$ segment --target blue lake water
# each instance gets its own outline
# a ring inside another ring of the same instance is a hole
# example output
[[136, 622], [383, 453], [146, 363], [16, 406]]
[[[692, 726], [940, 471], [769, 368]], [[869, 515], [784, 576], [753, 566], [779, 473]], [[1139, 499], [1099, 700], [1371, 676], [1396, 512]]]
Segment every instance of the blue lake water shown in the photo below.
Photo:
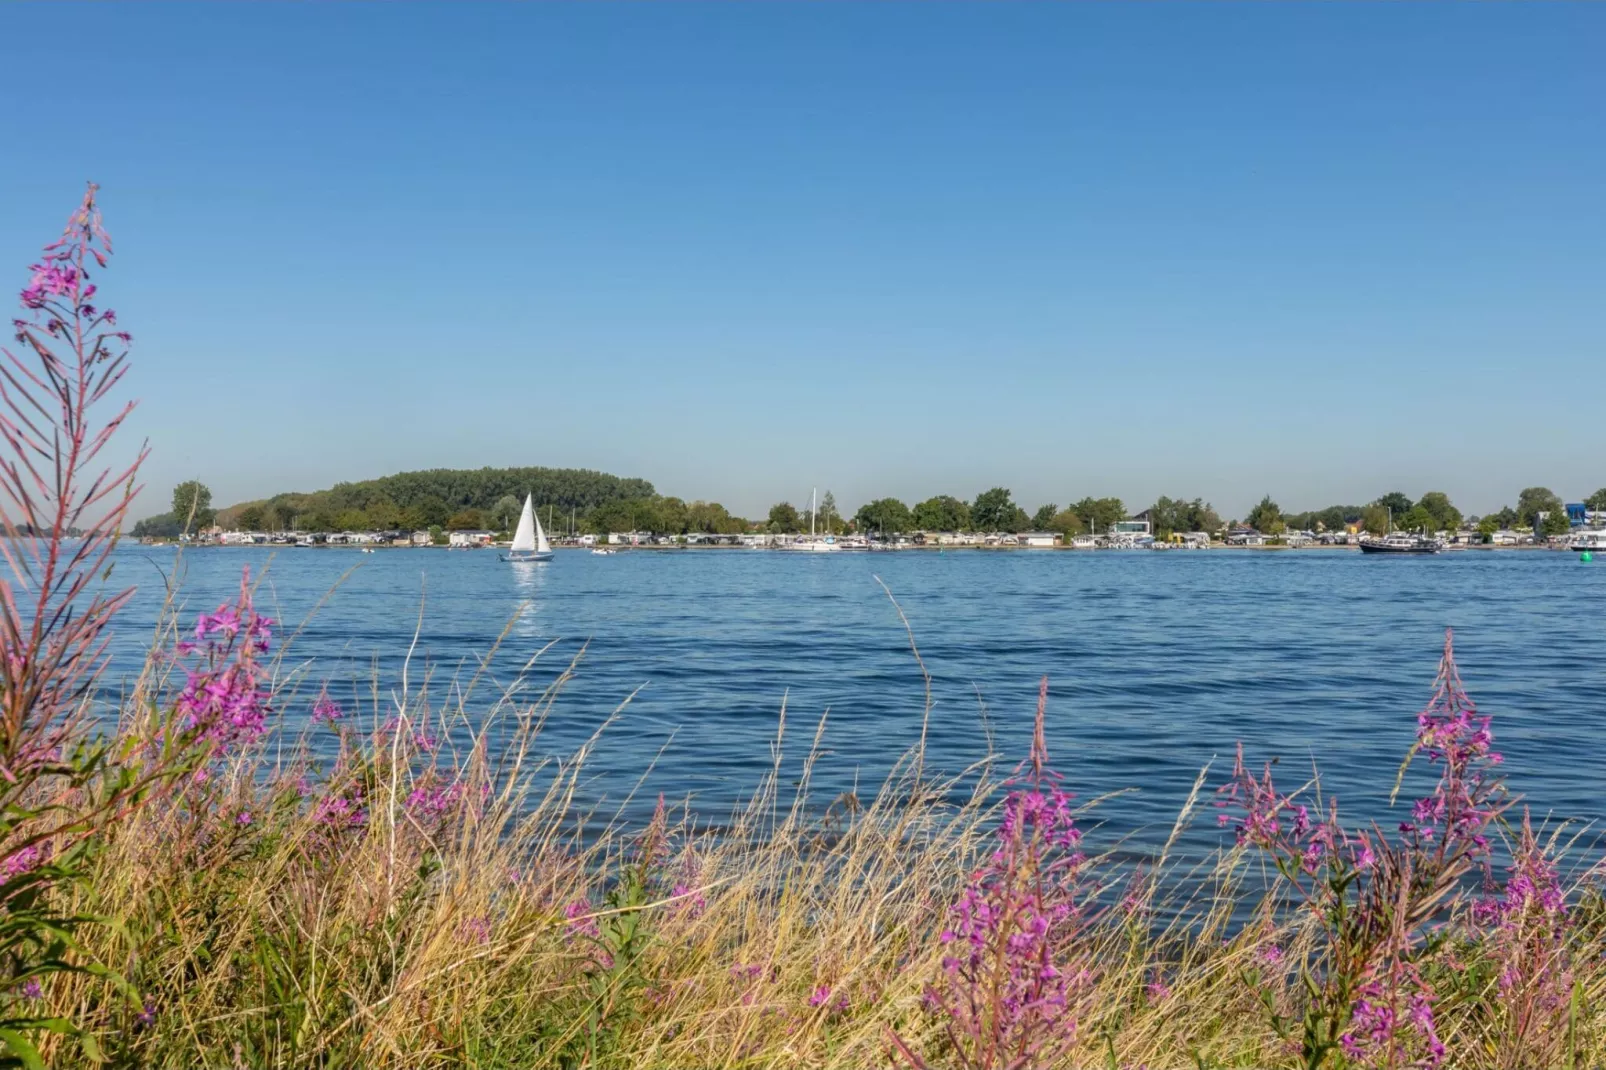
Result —
[[[661, 789], [717, 820], [767, 770], [783, 697], [788, 711], [788, 753], [800, 759], [821, 713], [830, 713], [816, 783], [823, 796], [873, 786], [918, 736], [925, 689], [902, 624], [875, 575], [898, 596], [934, 681], [929, 764], [955, 772], [988, 753], [982, 706], [1009, 763], [1025, 754], [1040, 676], [1050, 677], [1048, 736], [1055, 763], [1080, 796], [1137, 788], [1100, 809], [1107, 829], [1143, 844], [1163, 839], [1201, 766], [1213, 761], [1212, 788], [1228, 773], [1237, 740], [1256, 761], [1278, 757], [1289, 787], [1318, 759], [1326, 789], [1360, 811], [1375, 813], [1414, 734], [1414, 715], [1429, 695], [1445, 627], [1454, 627], [1462, 676], [1479, 707], [1492, 713], [1508, 776], [1538, 813], [1595, 821], [1606, 813], [1598, 776], [1606, 755], [1600, 697], [1606, 693], [1606, 565], [1548, 552], [1462, 552], [1427, 558], [1373, 558], [1346, 551], [1154, 553], [980, 552], [815, 555], [744, 551], [628, 552], [606, 557], [565, 550], [543, 566], [508, 566], [492, 552], [211, 549], [189, 550], [181, 567], [187, 619], [233, 595], [243, 565], [268, 573], [262, 601], [300, 633], [288, 655], [347, 701], [390, 692], [424, 609], [411, 680], [429, 670], [438, 698], [453, 675], [466, 679], [505, 628], [500, 677], [551, 642], [535, 677], [550, 680], [585, 643], [590, 645], [541, 742], [547, 753], [568, 754], [636, 688], [642, 688], [590, 763], [594, 794], [621, 799], [656, 757], [644, 798]], [[140, 588], [117, 633], [115, 672], [134, 672], [145, 649], [175, 555], [169, 549], [119, 548], [117, 578]], [[292, 729], [304, 723], [312, 693], [305, 690], [283, 713]], [[353, 568], [316, 616], [311, 610]]]

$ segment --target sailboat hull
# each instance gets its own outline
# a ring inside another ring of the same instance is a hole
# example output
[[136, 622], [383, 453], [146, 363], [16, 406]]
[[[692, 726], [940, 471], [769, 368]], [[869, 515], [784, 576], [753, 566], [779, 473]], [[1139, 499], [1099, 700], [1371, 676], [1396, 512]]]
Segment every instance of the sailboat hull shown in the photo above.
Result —
[[550, 560], [553, 556], [553, 551], [532, 551], [527, 553], [512, 552], [501, 556], [501, 560], [505, 562], [538, 562]]

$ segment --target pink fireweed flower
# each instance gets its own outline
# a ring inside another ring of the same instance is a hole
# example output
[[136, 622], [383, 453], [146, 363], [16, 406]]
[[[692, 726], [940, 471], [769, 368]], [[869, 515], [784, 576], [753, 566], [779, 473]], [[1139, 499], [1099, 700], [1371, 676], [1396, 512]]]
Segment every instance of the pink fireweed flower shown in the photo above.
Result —
[[951, 925], [938, 937], [946, 948], [941, 983], [928, 992], [930, 1002], [947, 1014], [949, 1041], [967, 1053], [1004, 1050], [1019, 1053], [1029, 1066], [1049, 1063], [1075, 1043], [1077, 1024], [1076, 1005], [1092, 978], [1075, 946], [1083, 924], [1081, 831], [1075, 827], [1070, 796], [1058, 787], [1059, 776], [1049, 768], [1044, 728], [1047, 693], [1046, 677], [1041, 684], [1031, 757], [1010, 780], [993, 854], [971, 877], [958, 902], [950, 909]]
[[601, 936], [595, 918], [589, 916], [594, 909], [589, 899], [581, 898], [568, 903], [564, 909], [564, 915], [568, 922], [567, 928], [570, 935], [583, 936], [595, 938]]
[[589, 949], [589, 965], [600, 970], [611, 969], [614, 964], [613, 956], [602, 943], [602, 934], [596, 918], [590, 915], [594, 909], [589, 899], [583, 898], [572, 901], [563, 909], [567, 920], [566, 937], [570, 942], [583, 941], [592, 945]]
[[1474, 933], [1499, 969], [1498, 984], [1503, 1008], [1510, 1017], [1511, 1031], [1520, 1035], [1564, 1028], [1574, 981], [1573, 948], [1568, 907], [1556, 866], [1533, 832], [1529, 817], [1525, 812], [1504, 888], [1480, 898], [1472, 905], [1471, 918]]
[[706, 909], [706, 900], [700, 889], [702, 877], [702, 862], [689, 849], [680, 863], [678, 879], [671, 888], [671, 895], [675, 901], [670, 909], [692, 921], [699, 918]]
[[1159, 1003], [1169, 999], [1173, 994], [1171, 989], [1162, 977], [1156, 976], [1146, 987], [1145, 991], [1150, 1003]]
[[248, 811], [241, 811], [236, 818], [236, 823], [240, 826], [248, 826], [252, 824], [252, 814]]
[[465, 786], [459, 782], [448, 786], [435, 788], [425, 787], [415, 788], [408, 796], [405, 804], [408, 811], [420, 819], [431, 821], [438, 821], [456, 809], [465, 794]]
[[1440, 770], [1433, 795], [1416, 801], [1410, 821], [1400, 823], [1400, 830], [1412, 848], [1467, 851], [1476, 856], [1488, 856], [1487, 826], [1503, 807], [1504, 790], [1494, 772], [1503, 757], [1494, 751], [1490, 717], [1481, 714], [1462, 686], [1453, 656], [1452, 635], [1447, 631], [1443, 658], [1431, 701], [1418, 716], [1417, 751]]
[[0, 881], [7, 881], [35, 869], [43, 861], [43, 853], [39, 845], [35, 844], [23, 848], [0, 860]]
[[1396, 958], [1379, 974], [1361, 986], [1351, 1012], [1348, 1028], [1338, 1039], [1347, 1059], [1362, 1066], [1396, 1066], [1404, 1063], [1433, 1070], [1443, 1063], [1447, 1051], [1437, 1034], [1433, 1007], [1434, 993], [1423, 981], [1414, 965]]
[[312, 705], [311, 718], [313, 723], [325, 722], [332, 726], [336, 724], [343, 716], [343, 711], [341, 706], [328, 695], [327, 688], [320, 691], [319, 695]]
[[18, 989], [18, 993], [21, 998], [33, 1000], [37, 1000], [43, 998], [42, 988], [40, 982], [35, 978], [31, 978]]
[[237, 606], [221, 605], [216, 613], [200, 615], [194, 632], [195, 642], [179, 646], [179, 657], [193, 662], [185, 668], [186, 681], [176, 703], [185, 727], [204, 738], [223, 744], [254, 740], [263, 733], [268, 712], [268, 672], [256, 659], [269, 650], [272, 620], [257, 615], [252, 607], [248, 568], [243, 573]]
[[321, 799], [315, 811], [314, 820], [323, 825], [333, 828], [349, 828], [360, 827], [366, 824], [366, 811], [362, 805], [360, 791], [354, 791], [350, 798], [339, 795], [329, 795]]
[[1257, 957], [1262, 964], [1269, 967], [1274, 967], [1282, 963], [1285, 954], [1282, 948], [1276, 944], [1268, 944], [1259, 950]]

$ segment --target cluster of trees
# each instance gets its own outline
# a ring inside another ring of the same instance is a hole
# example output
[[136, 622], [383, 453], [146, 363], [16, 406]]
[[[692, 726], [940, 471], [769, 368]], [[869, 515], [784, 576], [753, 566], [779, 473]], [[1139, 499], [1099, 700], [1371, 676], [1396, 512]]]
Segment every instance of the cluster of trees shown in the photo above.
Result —
[[582, 532], [641, 530], [664, 534], [744, 532], [749, 527], [747, 520], [730, 514], [722, 504], [658, 496], [650, 482], [586, 470], [529, 467], [518, 468], [408, 472], [363, 482], [338, 484], [330, 489], [307, 494], [288, 493], [218, 511], [211, 507], [211, 491], [195, 480], [175, 487], [172, 511], [138, 522], [132, 532], [137, 536], [170, 537], [211, 526], [215, 520], [235, 529], [258, 531], [469, 530], [510, 530], [516, 523], [525, 494], [531, 494], [544, 522], [561, 532], [572, 525]]
[[[1507, 506], [1486, 516], [1466, 518], [1443, 491], [1429, 491], [1416, 501], [1399, 491], [1391, 491], [1366, 506], [1333, 506], [1320, 510], [1284, 516], [1268, 495], [1251, 512], [1245, 522], [1265, 534], [1280, 534], [1285, 530], [1340, 530], [1351, 524], [1376, 535], [1393, 530], [1432, 532], [1457, 530], [1470, 521], [1486, 536], [1502, 529], [1532, 530], [1537, 525], [1543, 534], [1565, 534], [1570, 527], [1563, 500], [1547, 487], [1529, 487], [1521, 491], [1515, 506]], [[1587, 508], [1606, 511], [1606, 487], [1586, 499]]]
[[1323, 509], [1285, 515], [1268, 495], [1245, 517], [1245, 523], [1263, 534], [1276, 536], [1288, 531], [1340, 531], [1352, 525], [1371, 533], [1382, 534], [1391, 529], [1410, 531], [1456, 530], [1462, 523], [1462, 515], [1444, 492], [1430, 491], [1417, 502], [1400, 492], [1392, 491], [1365, 506], [1335, 505]]
[[875, 499], [861, 507], [853, 519], [856, 530], [881, 534], [895, 534], [913, 531], [984, 531], [988, 532], [1053, 531], [1069, 536], [1091, 530], [1103, 531], [1128, 514], [1119, 498], [1086, 498], [1062, 510], [1054, 503], [1044, 504], [1031, 514], [1014, 502], [1010, 488], [996, 487], [978, 494], [972, 503], [947, 495], [934, 496], [910, 507], [896, 498]]
[[[1529, 487], [1520, 492], [1515, 507], [1507, 506], [1482, 518], [1478, 529], [1486, 535], [1502, 529], [1518, 529], [1529, 530], [1538, 526], [1542, 534], [1549, 535], [1565, 534], [1569, 530], [1570, 522], [1561, 499], [1546, 487]], [[1601, 489], [1585, 500], [1588, 509], [1606, 509], [1606, 489]]]
[[173, 490], [170, 512], [136, 522], [131, 533], [137, 537], [156, 537], [175, 538], [185, 531], [196, 531], [212, 526], [217, 514], [211, 505], [211, 491], [198, 481], [191, 480], [178, 484]]
[[820, 500], [817, 512], [813, 513], [808, 509], [799, 510], [785, 500], [770, 507], [765, 526], [768, 532], [790, 534], [812, 530], [820, 534], [839, 534], [847, 530], [853, 522], [841, 516], [837, 508], [833, 493], [828, 490]]

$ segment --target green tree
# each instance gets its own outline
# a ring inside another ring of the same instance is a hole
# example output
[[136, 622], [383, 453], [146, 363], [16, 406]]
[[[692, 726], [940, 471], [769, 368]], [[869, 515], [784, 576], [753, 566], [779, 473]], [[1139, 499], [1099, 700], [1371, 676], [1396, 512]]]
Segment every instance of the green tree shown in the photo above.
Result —
[[[1279, 506], [1267, 494], [1250, 512], [1246, 520], [1250, 527], [1264, 534], [1280, 534], [1285, 526]], [[1274, 532], [1273, 525], [1278, 526]]]
[[1486, 544], [1492, 542], [1492, 536], [1500, 529], [1500, 525], [1494, 516], [1486, 516], [1480, 520], [1477, 530], [1482, 538], [1481, 541]]
[[1462, 514], [1451, 502], [1445, 493], [1437, 491], [1430, 491], [1417, 503], [1417, 507], [1423, 509], [1431, 516], [1434, 530], [1456, 531], [1462, 524]]
[[477, 530], [484, 530], [484, 519], [481, 510], [473, 508], [459, 510], [448, 519], [445, 526], [450, 531]]
[[1521, 519], [1516, 510], [1509, 506], [1505, 506], [1492, 515], [1500, 529], [1514, 529]]
[[1376, 535], [1382, 535], [1388, 533], [1390, 522], [1390, 513], [1386, 507], [1379, 503], [1365, 507], [1361, 519], [1361, 525], [1366, 532]]
[[1056, 514], [1043, 529], [1060, 533], [1067, 542], [1073, 536], [1082, 533], [1086, 530], [1086, 526], [1080, 517], [1069, 508]]
[[177, 538], [181, 532], [181, 525], [169, 513], [140, 520], [133, 526], [132, 535], [137, 538]]
[[797, 509], [789, 503], [784, 501], [772, 506], [768, 515], [768, 525], [771, 532], [788, 534], [797, 533], [800, 529], [800, 518]]
[[205, 485], [194, 479], [176, 485], [172, 497], [172, 516], [184, 530], [197, 531], [210, 527], [213, 523], [216, 513], [211, 507], [212, 493]]
[[262, 531], [266, 529], [265, 519], [267, 510], [261, 505], [253, 504], [240, 509], [236, 517], [236, 526], [238, 530], [247, 531]]
[[819, 507], [818, 530], [823, 533], [837, 534], [841, 532], [845, 526], [837, 508], [833, 493], [828, 489], [820, 500]]
[[914, 529], [913, 516], [908, 508], [901, 500], [894, 498], [878, 499], [861, 506], [854, 518], [859, 531], [886, 535], [906, 532]]
[[489, 513], [493, 525], [499, 530], [511, 530], [521, 515], [522, 507], [521, 501], [512, 495], [504, 495], [495, 502]]
[[1606, 511], [1606, 488], [1602, 488], [1588, 497], [1585, 501], [1586, 508], [1591, 511]]
[[1416, 504], [1403, 515], [1395, 518], [1395, 525], [1399, 530], [1413, 532], [1425, 532], [1435, 529], [1436, 521], [1431, 512], [1421, 504]]
[[1546, 536], [1566, 535], [1571, 530], [1571, 522], [1563, 506], [1545, 512], [1542, 530]]
[[1033, 531], [1045, 531], [1052, 530], [1050, 526], [1058, 512], [1056, 504], [1049, 503], [1040, 507], [1030, 519], [1030, 526]]
[[431, 525], [428, 530], [430, 535], [432, 544], [437, 546], [448, 544], [449, 540], [448, 536], [440, 525]]
[[1381, 496], [1376, 503], [1391, 511], [1397, 517], [1408, 513], [1415, 503], [1409, 497], [1398, 491], [1393, 491]]
[[711, 503], [698, 500], [686, 505], [686, 514], [687, 530], [708, 533], [725, 533], [731, 518], [724, 506], [716, 502]]
[[916, 530], [930, 532], [956, 532], [972, 530], [972, 520], [970, 508], [964, 501], [947, 495], [939, 495], [919, 503], [914, 507], [912, 520]]
[[1545, 487], [1529, 487], [1520, 492], [1516, 508], [1519, 520], [1524, 527], [1531, 527], [1536, 524], [1540, 513], [1547, 513], [1564, 510], [1563, 504], [1558, 496]]
[[986, 532], [1009, 531], [1015, 520], [1018, 508], [1012, 500], [1010, 489], [996, 486], [978, 495], [970, 509], [972, 523], [976, 530]]
[[1085, 497], [1069, 508], [1079, 517], [1092, 533], [1108, 532], [1115, 522], [1126, 519], [1127, 511], [1121, 499], [1113, 497], [1099, 498]]

